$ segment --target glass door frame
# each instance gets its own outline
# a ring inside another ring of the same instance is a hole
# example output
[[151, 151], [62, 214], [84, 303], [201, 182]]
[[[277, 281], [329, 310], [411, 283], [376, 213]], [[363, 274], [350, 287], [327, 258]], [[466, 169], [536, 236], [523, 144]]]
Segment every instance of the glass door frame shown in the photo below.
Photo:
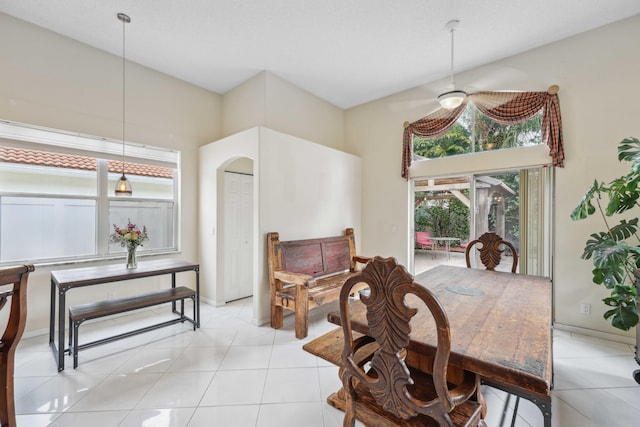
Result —
[[[477, 222], [476, 218], [477, 206], [476, 179], [480, 176], [489, 176], [506, 172], [520, 172], [533, 170], [539, 172], [540, 180], [537, 190], [537, 195], [540, 199], [536, 220], [541, 227], [536, 236], [530, 236], [526, 225], [529, 212], [524, 213], [524, 209], [529, 209], [529, 198], [527, 185], [521, 177], [520, 182], [520, 195], [521, 207], [519, 217], [520, 228], [519, 245], [526, 250], [520, 261], [521, 272], [525, 272], [528, 265], [530, 238], [536, 238], [538, 242], [533, 246], [537, 249], [536, 257], [541, 258], [540, 267], [528, 273], [552, 277], [553, 267], [554, 229], [553, 225], [554, 211], [554, 167], [536, 165], [526, 166], [524, 166], [469, 173], [459, 173], [447, 176], [440, 176], [436, 178], [457, 177], [469, 177], [469, 194], [470, 206], [469, 213], [470, 237], [476, 235]], [[422, 177], [412, 177], [409, 182], [409, 189], [411, 208], [409, 212], [410, 237], [408, 240], [410, 253], [408, 270], [415, 274], [415, 209], [416, 181], [435, 179], [435, 177]]]

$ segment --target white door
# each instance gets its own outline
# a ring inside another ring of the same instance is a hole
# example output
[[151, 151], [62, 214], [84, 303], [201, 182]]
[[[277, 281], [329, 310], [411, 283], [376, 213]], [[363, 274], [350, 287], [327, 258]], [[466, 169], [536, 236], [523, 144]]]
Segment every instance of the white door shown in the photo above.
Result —
[[253, 176], [235, 173], [225, 172], [225, 213], [224, 222], [225, 226], [224, 235], [224, 277], [224, 289], [225, 301], [231, 301], [253, 295], [253, 283], [252, 258], [253, 250], [252, 239], [253, 229], [252, 225], [253, 207]]

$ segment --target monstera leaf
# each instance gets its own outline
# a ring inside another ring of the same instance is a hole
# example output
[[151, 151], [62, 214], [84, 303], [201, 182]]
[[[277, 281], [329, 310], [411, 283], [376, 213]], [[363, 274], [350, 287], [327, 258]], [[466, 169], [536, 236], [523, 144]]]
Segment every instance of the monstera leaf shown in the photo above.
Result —
[[600, 198], [600, 189], [603, 184], [596, 181], [595, 180], [590, 189], [585, 194], [576, 208], [572, 212], [570, 217], [574, 220], [578, 220], [587, 218], [590, 215], [594, 214], [596, 210], [592, 203], [593, 198], [596, 197]]
[[637, 138], [626, 138], [619, 143], [618, 152], [618, 161], [626, 161], [632, 163], [632, 172], [640, 172], [640, 140]]
[[634, 326], [638, 323], [638, 313], [636, 301], [637, 297], [636, 289], [632, 286], [619, 285], [614, 288], [610, 297], [603, 300], [605, 304], [614, 308], [604, 313], [604, 319], [612, 318], [612, 325], [620, 329], [627, 330]]

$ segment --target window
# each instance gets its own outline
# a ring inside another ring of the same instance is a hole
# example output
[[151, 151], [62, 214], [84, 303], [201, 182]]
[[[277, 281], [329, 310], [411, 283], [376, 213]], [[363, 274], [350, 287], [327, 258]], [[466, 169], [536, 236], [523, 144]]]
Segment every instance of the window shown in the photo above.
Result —
[[489, 118], [483, 114], [470, 102], [456, 122], [447, 132], [437, 138], [427, 138], [414, 135], [413, 140], [413, 155], [424, 158], [435, 158], [486, 151], [537, 145], [542, 143], [542, 112], [539, 113], [529, 120], [515, 124], [503, 124]]
[[127, 143], [127, 153], [131, 152], [125, 163], [125, 171], [133, 185], [134, 197], [115, 197], [114, 192], [115, 184], [122, 172], [122, 142], [46, 129], [0, 122], [0, 174], [0, 264], [27, 262], [55, 262], [80, 259], [109, 258], [125, 252], [125, 248], [109, 243], [109, 236], [113, 231], [113, 224], [124, 227], [129, 219], [140, 226], [146, 225], [150, 238], [139, 251], [145, 253], [177, 251], [176, 237], [177, 176], [178, 152]]

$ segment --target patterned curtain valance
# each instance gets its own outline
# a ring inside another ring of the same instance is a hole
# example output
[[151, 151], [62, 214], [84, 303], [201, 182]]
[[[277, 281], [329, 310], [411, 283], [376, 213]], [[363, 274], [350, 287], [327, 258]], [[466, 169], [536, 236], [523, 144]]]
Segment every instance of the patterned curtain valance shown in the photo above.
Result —
[[402, 177], [408, 180], [408, 170], [411, 165], [413, 152], [413, 144], [412, 140], [414, 135], [430, 138], [435, 138], [447, 132], [456, 122], [470, 101], [486, 116], [500, 123], [507, 124], [513, 124], [528, 120], [543, 110], [542, 131], [542, 142], [549, 147], [553, 165], [562, 167], [564, 159], [561, 116], [558, 95], [558, 86], [553, 85], [547, 92], [480, 92], [469, 95], [458, 108], [450, 110], [441, 108], [429, 115], [412, 123], [406, 123], [403, 138]]

